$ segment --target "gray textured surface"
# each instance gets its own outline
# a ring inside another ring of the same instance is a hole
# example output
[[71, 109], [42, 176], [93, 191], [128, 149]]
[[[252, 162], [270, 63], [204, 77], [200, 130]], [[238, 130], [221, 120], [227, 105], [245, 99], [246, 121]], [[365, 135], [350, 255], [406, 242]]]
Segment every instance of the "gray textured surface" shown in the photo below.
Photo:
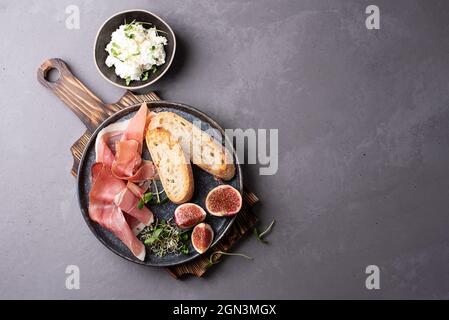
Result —
[[[1, 137], [0, 298], [409, 298], [448, 297], [449, 285], [449, 172], [447, 165], [449, 158], [449, 70], [448, 3], [443, 1], [374, 1], [381, 9], [381, 31], [367, 31], [364, 24], [366, 1], [150, 1], [2, 1], [0, 5], [1, 46], [0, 57], [0, 91], [2, 98]], [[267, 247], [252, 238], [242, 242], [236, 250], [255, 256], [253, 263], [237, 258], [228, 258], [204, 279], [173, 280], [162, 270], [138, 266], [121, 259], [104, 248], [93, 236], [85, 225], [77, 205], [74, 179], [69, 174], [72, 162], [68, 147], [83, 133], [83, 126], [74, 115], [35, 80], [36, 69], [46, 57], [60, 57], [66, 60], [82, 81], [104, 100], [115, 101], [123, 92], [108, 84], [97, 74], [92, 59], [92, 45], [97, 28], [112, 13], [134, 7], [147, 9], [161, 15], [175, 30], [180, 42], [174, 68], [155, 87], [162, 97], [196, 106], [220, 121], [224, 127], [280, 128], [279, 173], [273, 176], [259, 176], [257, 166], [247, 166], [245, 173], [249, 185], [264, 202], [257, 212], [265, 225], [274, 217], [279, 221]], [[369, 263], [381, 267], [381, 290], [366, 291], [364, 269]], [[81, 31], [65, 29], [65, 6], [77, 3], [81, 10]], [[75, 264], [81, 268], [81, 290], [65, 290], [65, 266]]]

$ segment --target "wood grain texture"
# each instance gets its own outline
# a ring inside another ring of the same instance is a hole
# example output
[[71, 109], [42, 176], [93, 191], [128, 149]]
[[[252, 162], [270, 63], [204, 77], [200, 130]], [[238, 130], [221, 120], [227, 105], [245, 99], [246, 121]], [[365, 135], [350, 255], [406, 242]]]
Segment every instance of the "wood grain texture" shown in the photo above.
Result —
[[70, 150], [72, 154], [73, 158], [73, 163], [71, 172], [74, 177], [76, 177], [78, 172], [79, 164], [85, 148], [86, 148], [87, 144], [91, 137], [91, 133], [87, 130], [86, 131], [71, 147]]
[[[71, 172], [73, 176], [77, 177], [79, 163], [85, 148], [92, 134], [99, 125], [111, 115], [129, 106], [145, 102], [161, 100], [154, 92], [138, 95], [128, 91], [116, 103], [106, 104], [99, 99], [73, 75], [66, 63], [60, 59], [48, 59], [39, 68], [37, 74], [38, 81], [43, 85], [49, 89], [69, 107], [85, 125], [87, 130], [70, 148], [74, 160]], [[256, 217], [251, 211], [251, 207], [260, 201], [255, 194], [245, 188], [244, 189], [243, 197], [244, 201], [244, 206], [231, 227], [219, 243], [208, 251], [210, 253], [217, 251], [229, 251], [235, 243], [245, 236], [253, 228], [257, 221]], [[193, 275], [199, 277], [203, 276], [210, 266], [209, 261], [209, 257], [207, 254], [191, 262], [174, 267], [166, 268], [170, 275], [177, 279], [179, 279], [187, 275]], [[51, 69], [57, 69], [59, 72], [59, 77], [57, 81], [51, 82], [47, 79], [48, 73]], [[214, 259], [220, 259], [221, 255], [217, 254]]]
[[[60, 59], [49, 59], [42, 64], [38, 70], [37, 77], [40, 83], [49, 89], [69, 107], [72, 111], [85, 125], [91, 133], [108, 117], [115, 112], [110, 106], [105, 104], [97, 97], [74, 76], [65, 62]], [[47, 77], [51, 69], [56, 69], [59, 73], [59, 78], [54, 82], [49, 81]]]

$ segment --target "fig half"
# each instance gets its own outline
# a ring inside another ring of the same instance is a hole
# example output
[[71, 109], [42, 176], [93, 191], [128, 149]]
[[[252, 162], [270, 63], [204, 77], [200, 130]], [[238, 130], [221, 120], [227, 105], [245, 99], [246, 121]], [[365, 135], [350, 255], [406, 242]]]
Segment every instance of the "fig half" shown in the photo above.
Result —
[[214, 237], [214, 233], [210, 225], [206, 223], [201, 223], [197, 225], [196, 225], [193, 230], [191, 236], [192, 245], [197, 252], [201, 254], [207, 251], [210, 246], [212, 243]]
[[178, 227], [182, 229], [188, 229], [193, 227], [204, 220], [206, 217], [206, 213], [204, 209], [197, 205], [193, 203], [186, 203], [177, 207], [174, 213], [174, 220]]
[[240, 211], [242, 204], [242, 198], [240, 192], [236, 189], [229, 185], [220, 185], [209, 192], [206, 198], [206, 208], [211, 215], [218, 216], [231, 216], [236, 214]]

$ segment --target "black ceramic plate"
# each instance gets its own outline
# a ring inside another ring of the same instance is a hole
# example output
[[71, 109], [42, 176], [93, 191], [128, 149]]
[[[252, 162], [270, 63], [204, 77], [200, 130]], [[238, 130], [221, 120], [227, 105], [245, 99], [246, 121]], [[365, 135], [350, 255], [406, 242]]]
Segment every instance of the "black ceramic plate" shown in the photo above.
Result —
[[[127, 247], [117, 238], [110, 232], [91, 220], [88, 214], [89, 192], [91, 188], [90, 169], [95, 161], [95, 140], [99, 131], [112, 123], [123, 121], [130, 118], [134, 115], [141, 105], [139, 104], [127, 108], [113, 115], [102, 123], [92, 136], [85, 149], [78, 171], [78, 197], [81, 210], [84, 218], [91, 231], [105, 246], [118, 255], [126, 259], [140, 264], [152, 266], [172, 266], [185, 263], [198, 257], [199, 255], [190, 244], [190, 253], [186, 255], [167, 255], [161, 258], [154, 256], [147, 251], [145, 261], [141, 261], [134, 257]], [[224, 131], [216, 122], [200, 111], [192, 107], [178, 103], [166, 101], [148, 102], [147, 104], [150, 110], [155, 112], [164, 111], [169, 111], [177, 114], [192, 122], [195, 121], [201, 121], [202, 129], [207, 130], [211, 128], [218, 130], [220, 134], [224, 135]], [[208, 191], [222, 183], [212, 176], [196, 166], [192, 166], [195, 186], [195, 191], [191, 201], [203, 207]], [[216, 217], [208, 214], [205, 222], [209, 223], [213, 229], [215, 234], [213, 245], [219, 241], [234, 221], [234, 217]], [[162, 205], [150, 205], [149, 207], [156, 217], [164, 219], [171, 218], [177, 205], [170, 202]], [[236, 165], [236, 176], [231, 180], [226, 182], [242, 192], [242, 178], [240, 166], [238, 162], [233, 149], [234, 161]], [[145, 146], [143, 157], [147, 159], [151, 159]]]
[[[95, 39], [94, 50], [94, 58], [97, 69], [104, 78], [111, 83], [119, 87], [132, 90], [144, 88], [157, 81], [169, 68], [173, 60], [176, 49], [176, 40], [174, 32], [166, 22], [156, 15], [150, 12], [143, 10], [130, 10], [118, 13], [108, 19], [100, 28]], [[164, 48], [166, 53], [165, 63], [157, 68], [155, 73], [150, 73], [148, 79], [144, 81], [132, 81], [127, 87], [125, 80], [117, 76], [115, 72], [115, 67], [108, 67], [105, 63], [108, 54], [105, 50], [106, 46], [111, 40], [111, 36], [113, 32], [126, 22], [128, 23], [135, 21], [150, 23], [162, 32], [159, 34], [167, 38], [167, 44]]]

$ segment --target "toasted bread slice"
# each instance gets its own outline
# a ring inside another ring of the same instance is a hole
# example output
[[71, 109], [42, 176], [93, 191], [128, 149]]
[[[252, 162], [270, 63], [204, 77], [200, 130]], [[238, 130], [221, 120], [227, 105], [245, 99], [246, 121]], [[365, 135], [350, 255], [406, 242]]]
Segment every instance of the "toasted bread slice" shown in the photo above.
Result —
[[222, 179], [227, 180], [232, 179], [235, 174], [235, 168], [231, 152], [211, 136], [184, 118], [172, 112], [158, 112], [152, 119], [149, 125], [149, 130], [159, 127], [163, 128], [170, 132], [173, 138], [178, 140], [181, 144], [185, 154], [191, 159], [192, 163], [198, 166], [207, 172]]
[[152, 129], [148, 129], [146, 133], [146, 142], [152, 158], [157, 170], [162, 184], [169, 199], [173, 202], [179, 204], [189, 201], [192, 197], [194, 189], [194, 185], [191, 165], [180, 144], [177, 140], [173, 138], [169, 131], [162, 128], [156, 128]]

